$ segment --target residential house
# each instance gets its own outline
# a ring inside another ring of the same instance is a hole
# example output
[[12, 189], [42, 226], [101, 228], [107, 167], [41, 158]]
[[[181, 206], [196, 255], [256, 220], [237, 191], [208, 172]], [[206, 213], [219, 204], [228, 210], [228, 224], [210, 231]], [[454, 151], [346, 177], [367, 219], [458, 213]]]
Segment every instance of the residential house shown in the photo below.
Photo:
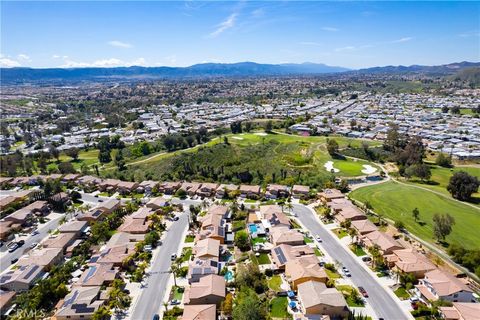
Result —
[[152, 198], [145, 206], [153, 210], [159, 210], [169, 205], [169, 201], [162, 197], [155, 197], [157, 198]]
[[131, 243], [123, 244], [112, 246], [108, 246], [104, 249], [90, 258], [90, 263], [107, 264], [112, 264], [116, 267], [120, 267], [125, 258], [131, 255], [135, 252], [135, 243], [133, 242]]
[[203, 277], [197, 282], [191, 284], [185, 291], [185, 296], [184, 300], [185, 304], [199, 305], [210, 304], [214, 304], [219, 308], [221, 303], [224, 299], [226, 294], [226, 289], [225, 280], [223, 276], [215, 275], [211, 274]]
[[138, 186], [136, 190], [137, 192], [144, 193], [144, 192], [150, 194], [158, 185], [159, 187], [159, 182], [157, 181], [145, 180], [147, 181], [142, 181]]
[[96, 208], [99, 209], [101, 209], [103, 211], [107, 214], [109, 214], [113, 212], [121, 207], [121, 201], [117, 199], [110, 199], [108, 200], [98, 204]]
[[242, 198], [255, 199], [259, 199], [261, 196], [261, 187], [257, 185], [240, 185], [240, 195]]
[[201, 197], [209, 197], [213, 196], [217, 189], [219, 185], [216, 183], [202, 183], [201, 187], [197, 190], [196, 194], [200, 196]]
[[206, 259], [215, 258], [219, 259], [220, 245], [220, 241], [210, 238], [205, 238], [207, 239], [200, 240], [196, 243], [193, 249], [193, 253], [194, 253], [196, 258]]
[[32, 265], [28, 265], [20, 266], [14, 270], [10, 270], [4, 273], [0, 277], [0, 288], [4, 290], [19, 292], [27, 291], [32, 287], [36, 280], [40, 279], [45, 273], [42, 266], [30, 264]]
[[292, 196], [295, 198], [306, 198], [308, 197], [310, 192], [310, 188], [309, 186], [299, 185], [293, 185], [292, 190], [291, 188]]
[[285, 227], [290, 228], [290, 219], [283, 213], [282, 208], [278, 205], [267, 205], [263, 206], [260, 206], [260, 215], [262, 218], [262, 222], [264, 226], [267, 231], [274, 227]]
[[298, 285], [298, 297], [302, 304], [307, 318], [311, 318], [312, 315], [326, 315], [330, 317], [327, 319], [346, 319], [349, 314], [349, 310], [345, 299], [342, 294], [334, 288], [327, 288], [324, 283], [316, 281], [307, 281]]
[[77, 234], [75, 233], [61, 233], [48, 238], [43, 242], [42, 243], [42, 247], [47, 248], [57, 248], [62, 249], [65, 254], [65, 252], [66, 248], [70, 246], [77, 238]]
[[220, 266], [218, 258], [215, 257], [211, 258], [199, 258], [195, 257], [194, 260], [189, 262], [189, 266], [188, 270], [187, 277], [189, 283], [194, 283], [199, 281], [203, 277], [209, 275], [215, 275], [219, 273], [219, 266]]
[[98, 185], [99, 190], [104, 191], [111, 192], [115, 191], [117, 186], [121, 181], [116, 179], [108, 179], [101, 181]]
[[119, 273], [119, 268], [113, 266], [113, 264], [106, 263], [104, 264], [91, 264], [82, 274], [79, 279], [75, 284], [75, 286], [103, 286], [103, 285], [107, 286], [116, 279]]
[[441, 306], [438, 308], [442, 319], [447, 320], [478, 320], [480, 313], [480, 303], [474, 303], [454, 302], [451, 307], [445, 306]]
[[17, 263], [18, 266], [22, 266], [35, 265], [41, 266], [46, 271], [50, 270], [53, 266], [58, 264], [62, 262], [63, 258], [63, 248], [40, 248], [42, 249], [33, 250], [29, 252], [28, 256], [24, 256], [19, 259]]
[[299, 284], [309, 281], [313, 280], [326, 283], [328, 279], [328, 277], [323, 267], [320, 266], [318, 258], [314, 254], [309, 256], [302, 256], [291, 260], [286, 263], [285, 268], [285, 274], [287, 278], [290, 282], [294, 290], [296, 290]]
[[218, 199], [222, 199], [227, 197], [229, 193], [239, 190], [237, 189], [240, 188], [236, 185], [232, 184], [221, 184], [217, 189], [215, 195], [216, 198]]
[[468, 287], [465, 282], [460, 279], [455, 277], [449, 273], [436, 269], [426, 273], [424, 278], [419, 280], [419, 284], [415, 286], [417, 295], [426, 301], [434, 302], [441, 299], [442, 300], [453, 302], [476, 302], [476, 301], [473, 295], [473, 290]]
[[76, 235], [78, 237], [80, 237], [85, 230], [86, 230], [88, 226], [88, 222], [84, 221], [73, 220], [60, 225], [58, 229], [60, 233], [72, 233]]
[[135, 182], [121, 181], [117, 184], [116, 189], [119, 193], [124, 195], [127, 194], [128, 194], [136, 190], [139, 185], [137, 182]]
[[183, 310], [183, 314], [181, 320], [217, 320], [216, 308], [216, 304], [200, 304], [198, 305], [185, 305]]
[[340, 191], [336, 189], [325, 189], [324, 191], [320, 193], [320, 199], [325, 203], [331, 202], [332, 200], [336, 199], [340, 199], [345, 198], [345, 195]]
[[361, 220], [355, 220], [351, 221], [351, 227], [357, 230], [358, 235], [363, 235], [367, 234], [371, 232], [378, 231], [378, 229], [376, 225], [369, 220], [368, 219], [365, 219]]
[[339, 211], [335, 217], [340, 223], [341, 223], [347, 220], [353, 221], [360, 220], [367, 220], [367, 216], [360, 210], [357, 207], [353, 206], [349, 206]]
[[272, 260], [272, 264], [276, 270], [284, 270], [286, 263], [292, 260], [302, 256], [307, 256], [315, 254], [314, 249], [308, 245], [303, 245], [293, 246], [285, 244], [281, 244], [281, 245], [274, 247], [271, 252]]
[[127, 216], [122, 224], [118, 229], [118, 231], [135, 234], [145, 234], [149, 232], [150, 226], [151, 221], [144, 217], [145, 218], [136, 218], [132, 216]]
[[180, 187], [180, 189], [184, 191], [191, 197], [195, 196], [197, 192], [200, 188], [201, 187], [201, 183], [193, 182], [183, 182]]
[[432, 263], [422, 254], [411, 248], [405, 249], [395, 250], [390, 254], [384, 256], [386, 262], [388, 266], [392, 268], [398, 272], [410, 273], [414, 275], [417, 279], [424, 278], [425, 273], [436, 269], [436, 266]]
[[377, 246], [382, 254], [385, 255], [393, 253], [393, 251], [398, 250], [403, 248], [394, 238], [387, 234], [380, 231], [374, 231], [364, 235], [360, 237], [360, 242], [368, 248], [373, 246]]
[[101, 286], [86, 286], [84, 287], [80, 286], [78, 287], [73, 287], [72, 290], [64, 299], [59, 302], [57, 311], [53, 317], [57, 320], [78, 320], [91, 319], [96, 310], [105, 303], [101, 298]]
[[270, 233], [270, 242], [277, 246], [282, 244], [286, 244], [294, 246], [299, 245], [304, 245], [304, 235], [297, 230], [293, 229], [287, 228], [289, 227], [281, 226], [271, 228]]
[[285, 198], [289, 196], [289, 189], [287, 186], [275, 184], [268, 184], [266, 188], [265, 198], [270, 199]]
[[180, 182], [164, 182], [160, 184], [159, 188], [159, 192], [169, 195], [171, 195], [173, 194], [180, 188], [181, 184]]

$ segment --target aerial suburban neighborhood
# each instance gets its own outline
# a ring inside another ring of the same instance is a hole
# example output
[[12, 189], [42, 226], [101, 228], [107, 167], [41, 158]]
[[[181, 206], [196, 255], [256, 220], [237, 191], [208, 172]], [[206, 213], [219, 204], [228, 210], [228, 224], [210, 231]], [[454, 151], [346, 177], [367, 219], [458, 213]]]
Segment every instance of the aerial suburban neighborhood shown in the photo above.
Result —
[[0, 1], [0, 319], [15, 320], [480, 320], [480, 1], [196, 1]]

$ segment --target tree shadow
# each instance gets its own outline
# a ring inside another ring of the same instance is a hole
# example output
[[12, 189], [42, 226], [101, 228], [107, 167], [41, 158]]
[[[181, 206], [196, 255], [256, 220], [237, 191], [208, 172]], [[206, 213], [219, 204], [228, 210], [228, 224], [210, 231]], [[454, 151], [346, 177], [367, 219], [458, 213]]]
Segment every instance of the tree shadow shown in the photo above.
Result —
[[426, 222], [422, 221], [421, 221], [416, 222], [421, 226], [422, 226], [422, 227], [426, 225]]

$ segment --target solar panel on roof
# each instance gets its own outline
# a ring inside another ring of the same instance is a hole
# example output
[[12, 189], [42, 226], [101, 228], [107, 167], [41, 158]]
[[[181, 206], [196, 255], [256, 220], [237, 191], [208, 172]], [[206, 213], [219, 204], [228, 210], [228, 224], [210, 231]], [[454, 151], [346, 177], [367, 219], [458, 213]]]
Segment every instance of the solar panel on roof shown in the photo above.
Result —
[[97, 210], [91, 215], [95, 217], [96, 217], [100, 215], [102, 212], [101, 210]]
[[72, 309], [75, 310], [76, 313], [93, 313], [95, 310], [95, 308], [91, 307], [87, 307], [87, 305], [86, 303], [82, 303], [80, 304], [76, 304], [72, 305]]
[[286, 260], [286, 259], [282, 250], [280, 250], [282, 249], [278, 247], [274, 249], [275, 252], [277, 256], [280, 263], [281, 264], [285, 264]]
[[24, 277], [24, 279], [28, 279], [39, 267], [38, 265], [34, 265]]
[[64, 307], [69, 305], [73, 303], [75, 301], [79, 294], [79, 293], [77, 289], [69, 299], [65, 300], [63, 305]]
[[95, 273], [97, 269], [97, 267], [95, 266], [91, 266], [89, 269], [87, 274], [83, 282], [84, 283], [88, 281]]

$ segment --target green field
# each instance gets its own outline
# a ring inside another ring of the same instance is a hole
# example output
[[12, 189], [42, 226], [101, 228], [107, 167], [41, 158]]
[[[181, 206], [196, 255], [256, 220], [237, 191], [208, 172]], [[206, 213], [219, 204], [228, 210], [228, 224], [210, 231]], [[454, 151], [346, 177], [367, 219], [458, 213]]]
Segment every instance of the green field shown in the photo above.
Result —
[[278, 298], [273, 298], [270, 302], [270, 316], [274, 318], [286, 318], [288, 315], [287, 308], [288, 304], [288, 300], [287, 297], [276, 297]]
[[[447, 242], [459, 244], [469, 249], [478, 248], [478, 243], [480, 243], [480, 235], [478, 231], [480, 227], [480, 210], [471, 207], [455, 201], [447, 199], [431, 192], [389, 181], [389, 182], [361, 188], [350, 193], [351, 198], [358, 200], [362, 202], [368, 201], [372, 206], [374, 211], [394, 221], [402, 221], [407, 229], [414, 234], [429, 242], [434, 243], [432, 218], [435, 213], [447, 213], [453, 216], [456, 221], [452, 233], [446, 238]], [[414, 221], [412, 215], [412, 211], [416, 206], [420, 212], [420, 220], [424, 225]]]
[[[238, 183], [264, 184], [273, 182], [283, 184], [299, 183], [314, 186], [320, 186], [326, 181], [332, 179], [332, 173], [323, 166], [329, 161], [333, 161], [333, 166], [341, 171], [334, 176], [349, 177], [362, 175], [363, 165], [371, 163], [361, 160], [357, 161], [349, 159], [342, 160], [334, 159], [329, 155], [326, 149], [326, 137], [321, 136], [307, 137], [283, 134], [268, 134], [260, 133], [230, 134], [224, 136], [228, 139], [228, 144], [224, 143], [223, 136], [199, 147], [170, 153], [160, 153], [152, 157], [144, 159], [143, 162], [129, 163], [127, 175], [132, 175], [137, 179], [145, 178], [163, 180], [183, 180], [216, 181]], [[378, 142], [353, 139], [342, 137], [330, 137], [336, 140], [341, 148], [349, 146], [359, 146], [364, 142], [376, 146]]]
[[[464, 171], [476, 177], [480, 178], [480, 167], [465, 167], [445, 168], [437, 166], [432, 166], [431, 169], [432, 176], [431, 177], [430, 182], [425, 183], [417, 180], [413, 180], [409, 182], [444, 194], [450, 195], [447, 189], [448, 184], [451, 176], [456, 172], [460, 171]], [[474, 201], [475, 204], [480, 202], [480, 194], [477, 193], [473, 195], [474, 198], [479, 199], [479, 201]]]

